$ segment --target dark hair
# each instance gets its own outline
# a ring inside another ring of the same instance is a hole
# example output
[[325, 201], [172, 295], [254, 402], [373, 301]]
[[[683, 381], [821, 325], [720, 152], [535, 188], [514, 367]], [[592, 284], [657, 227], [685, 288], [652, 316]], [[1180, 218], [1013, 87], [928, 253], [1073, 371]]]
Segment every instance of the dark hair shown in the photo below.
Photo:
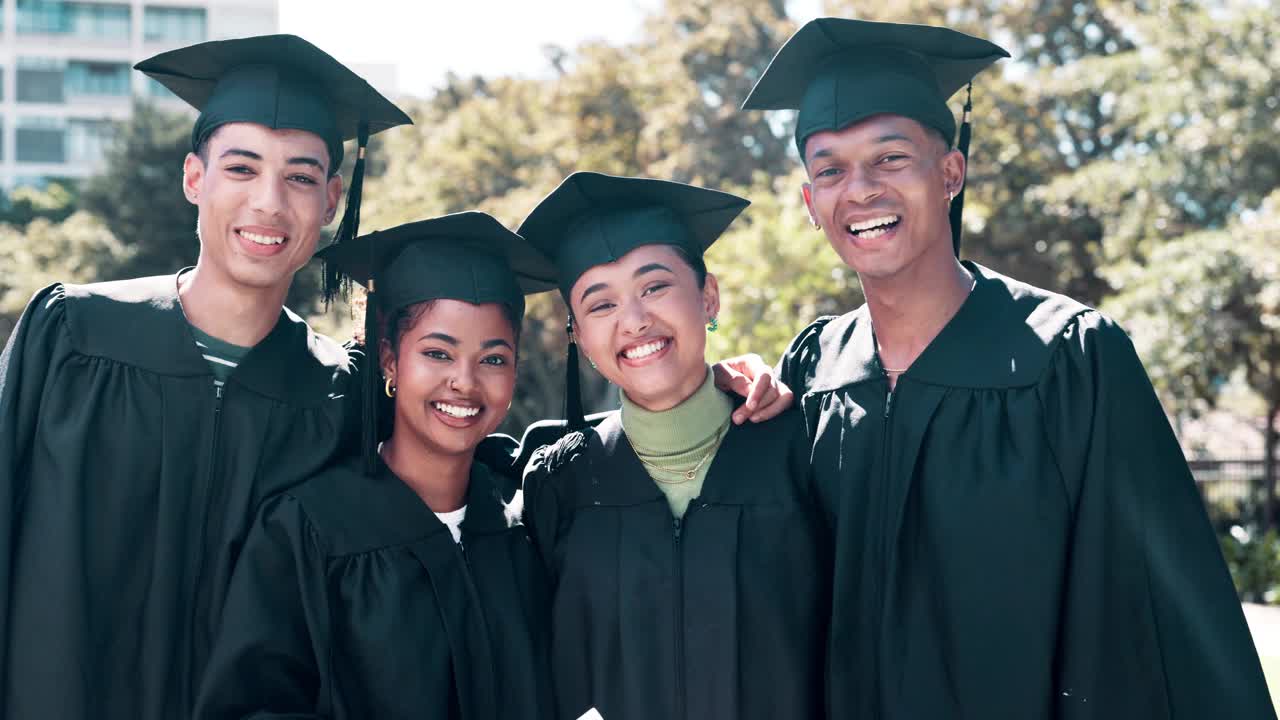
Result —
[[699, 289], [705, 288], [705, 283], [708, 272], [704, 259], [702, 255], [691, 253], [686, 247], [675, 245], [670, 245], [694, 272]]
[[[194, 152], [201, 161], [203, 165], [207, 168], [209, 163], [209, 144], [213, 137], [220, 131], [222, 126], [218, 126], [211, 131], [197, 146]], [[327, 178], [333, 178], [339, 171], [341, 167], [329, 167], [327, 170]], [[332, 157], [329, 157], [326, 150], [326, 155], [332, 165]]]

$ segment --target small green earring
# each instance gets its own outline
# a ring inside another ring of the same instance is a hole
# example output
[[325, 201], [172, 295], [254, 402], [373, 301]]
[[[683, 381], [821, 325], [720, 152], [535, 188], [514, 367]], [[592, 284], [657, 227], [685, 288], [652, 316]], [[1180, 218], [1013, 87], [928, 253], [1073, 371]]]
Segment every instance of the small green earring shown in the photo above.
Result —
[[594, 369], [598, 369], [596, 363], [589, 358], [588, 359], [589, 363], [593, 370]]
[[719, 329], [719, 325], [718, 318], [713, 316], [707, 326], [707, 332], [715, 332]]

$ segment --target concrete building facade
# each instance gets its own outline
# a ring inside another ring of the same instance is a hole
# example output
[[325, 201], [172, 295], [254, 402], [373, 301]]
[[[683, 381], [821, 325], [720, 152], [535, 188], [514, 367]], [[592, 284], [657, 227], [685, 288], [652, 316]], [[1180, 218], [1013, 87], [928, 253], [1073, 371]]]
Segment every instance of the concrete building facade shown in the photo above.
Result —
[[156, 53], [200, 41], [278, 32], [278, 0], [0, 0], [0, 188], [39, 183], [51, 178], [82, 178], [98, 170], [116, 123], [128, 118], [135, 95], [177, 109], [187, 107], [157, 83], [131, 69], [133, 64]]

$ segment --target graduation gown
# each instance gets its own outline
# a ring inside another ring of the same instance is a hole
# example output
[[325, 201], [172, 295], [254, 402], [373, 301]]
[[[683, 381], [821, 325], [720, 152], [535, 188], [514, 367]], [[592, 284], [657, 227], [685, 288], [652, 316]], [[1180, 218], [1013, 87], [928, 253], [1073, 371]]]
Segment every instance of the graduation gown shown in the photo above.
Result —
[[89, 285], [55, 285], [38, 292], [13, 330], [0, 366], [0, 718], [101, 718], [164, 720], [188, 716], [198, 674], [204, 665], [233, 564], [256, 507], [263, 499], [316, 473], [338, 449], [343, 426], [341, 391], [347, 371], [347, 352], [285, 309], [271, 332], [249, 352], [218, 393], [179, 304], [175, 275]]
[[968, 262], [977, 286], [952, 320], [889, 391], [865, 306], [842, 317], [820, 319], [798, 336], [781, 363], [782, 378], [795, 389], [814, 436], [813, 463], [822, 502], [833, 514], [836, 540], [830, 693], [833, 716], [873, 719], [1122, 718], [1274, 718], [1266, 685], [1235, 593], [1195, 485], [1171, 428], [1127, 335], [1110, 320], [1077, 302], [1015, 281]]
[[682, 520], [674, 519], [667, 500], [644, 469], [624, 435], [618, 412], [590, 431], [572, 434], [535, 454], [525, 474], [526, 516], [553, 577], [552, 660], [559, 718], [575, 719], [593, 705], [606, 720], [821, 718], [824, 658], [829, 601], [829, 541], [809, 483], [808, 442], [798, 414], [792, 410], [764, 425], [730, 426], [708, 470], [700, 496], [692, 501]]
[[365, 477], [358, 457], [266, 502], [249, 537], [233, 581], [213, 656], [197, 703], [198, 720], [247, 717], [405, 720], [427, 718], [479, 720], [548, 718], [551, 690], [547, 666], [545, 573], [521, 524], [518, 499], [508, 507], [485, 465], [473, 463], [460, 545], [425, 503], [382, 463], [375, 478]]

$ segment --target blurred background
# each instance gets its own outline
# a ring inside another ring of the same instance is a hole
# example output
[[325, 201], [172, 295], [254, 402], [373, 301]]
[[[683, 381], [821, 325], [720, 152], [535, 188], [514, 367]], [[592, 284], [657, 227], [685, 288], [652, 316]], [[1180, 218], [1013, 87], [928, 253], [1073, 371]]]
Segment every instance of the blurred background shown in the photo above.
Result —
[[[154, 52], [203, 40], [272, 32], [300, 33], [355, 68], [409, 111], [417, 124], [375, 138], [361, 222], [363, 230], [479, 207], [514, 227], [542, 196], [575, 169], [644, 175], [707, 185], [745, 195], [754, 203], [707, 257], [724, 293], [720, 332], [710, 336], [713, 358], [751, 351], [774, 361], [793, 335], [817, 315], [845, 312], [862, 303], [858, 281], [808, 225], [798, 190], [805, 177], [791, 142], [792, 113], [743, 112], [737, 108], [777, 48], [799, 24], [820, 14], [945, 25], [994, 39], [1015, 56], [978, 77], [965, 220], [965, 255], [1001, 272], [1100, 306], [1130, 331], [1197, 476], [1243, 599], [1266, 604], [1280, 599], [1280, 562], [1275, 481], [1280, 398], [1280, 43], [1273, 42], [1278, 7], [1266, 0], [1112, 2], [1041, 0], [598, 0], [442, 2], [275, 0], [0, 0], [0, 340], [36, 289], [56, 281], [92, 281], [171, 272], [196, 260], [195, 213], [178, 186], [193, 115], [182, 103], [129, 66]], [[530, 420], [562, 414], [564, 307], [548, 294], [533, 301], [521, 350], [521, 385], [506, 428], [516, 434]], [[322, 307], [315, 267], [298, 274], [290, 306], [339, 340], [350, 335], [349, 309]], [[587, 369], [588, 407], [603, 410], [617, 396]]]

